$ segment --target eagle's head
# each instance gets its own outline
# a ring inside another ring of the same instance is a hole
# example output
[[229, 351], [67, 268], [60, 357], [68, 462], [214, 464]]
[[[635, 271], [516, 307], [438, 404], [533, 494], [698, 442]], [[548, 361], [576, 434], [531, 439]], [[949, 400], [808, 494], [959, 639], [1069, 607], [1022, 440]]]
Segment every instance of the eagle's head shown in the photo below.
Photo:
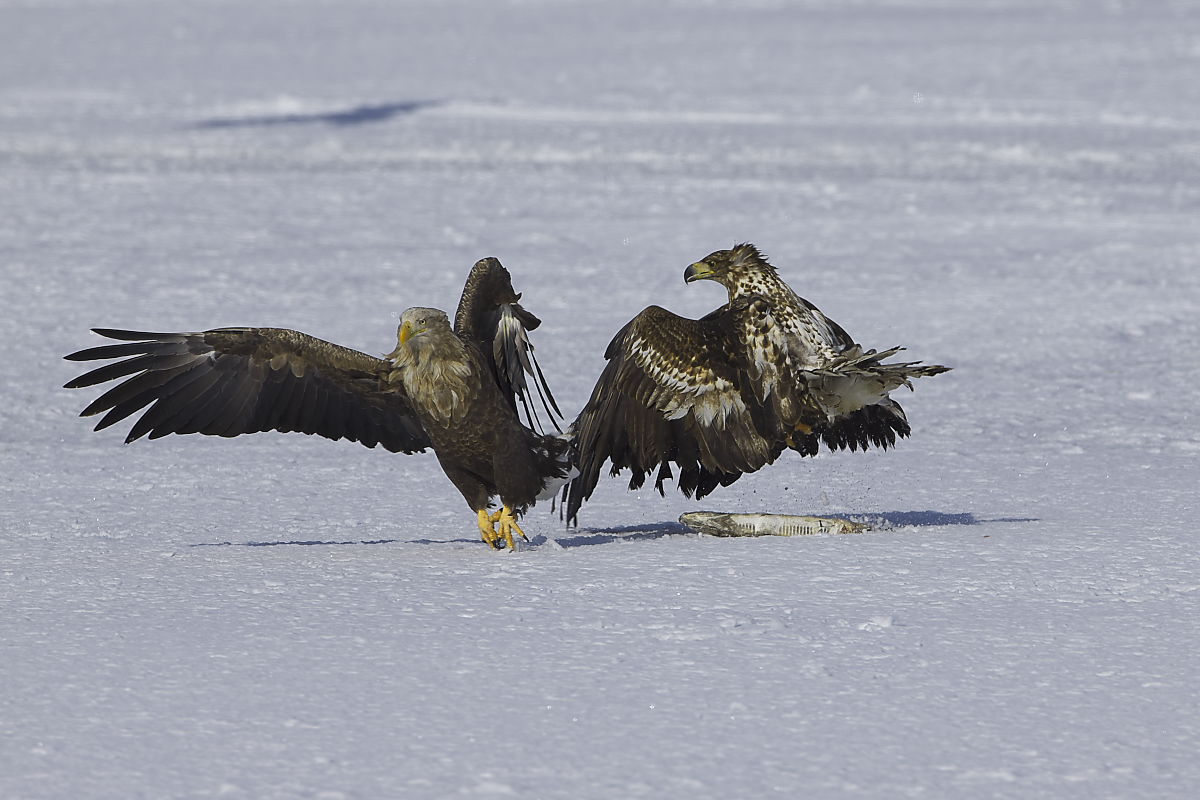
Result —
[[775, 274], [774, 268], [767, 262], [766, 257], [751, 243], [742, 243], [731, 249], [715, 251], [699, 261], [692, 264], [685, 270], [684, 277], [687, 283], [700, 280], [714, 280], [727, 288], [731, 298], [752, 293], [761, 286], [763, 273]]
[[404, 356], [413, 357], [422, 352], [433, 350], [443, 343], [447, 335], [454, 336], [446, 313], [438, 309], [422, 307], [414, 307], [401, 312], [397, 334], [398, 342], [396, 349], [385, 357], [391, 360], [406, 360]]
[[387, 378], [389, 383], [402, 382], [406, 392], [416, 408], [441, 425], [450, 425], [460, 418], [480, 389], [479, 377], [473, 374], [472, 361], [463, 342], [452, 328], [445, 312], [434, 308], [414, 307], [401, 312], [397, 348], [385, 357], [393, 363]]

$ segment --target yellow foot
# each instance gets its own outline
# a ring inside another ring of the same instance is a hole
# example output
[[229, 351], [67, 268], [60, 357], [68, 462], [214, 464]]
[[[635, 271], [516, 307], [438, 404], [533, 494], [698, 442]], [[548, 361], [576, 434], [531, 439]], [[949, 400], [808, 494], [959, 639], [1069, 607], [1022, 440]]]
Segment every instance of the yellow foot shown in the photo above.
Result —
[[494, 548], [499, 549], [503, 547], [503, 536], [495, 530], [495, 523], [499, 516], [499, 512], [494, 516], [489, 515], [486, 510], [479, 510], [477, 513], [477, 523], [481, 533], [482, 540]]
[[495, 548], [500, 549], [499, 539], [501, 536], [511, 551], [516, 549], [513, 533], [520, 535], [522, 539], [528, 541], [528, 539], [518, 524], [516, 516], [510, 507], [505, 506], [496, 514], [496, 522], [499, 527], [497, 541], [491, 543]]

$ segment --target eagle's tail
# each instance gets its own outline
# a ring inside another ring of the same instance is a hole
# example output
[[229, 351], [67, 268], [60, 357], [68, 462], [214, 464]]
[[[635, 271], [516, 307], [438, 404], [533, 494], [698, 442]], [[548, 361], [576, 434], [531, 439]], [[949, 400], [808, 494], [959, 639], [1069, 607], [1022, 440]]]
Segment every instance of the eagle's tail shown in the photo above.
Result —
[[806, 372], [806, 384], [826, 416], [825, 422], [814, 425], [811, 435], [794, 438], [790, 446], [805, 455], [815, 455], [822, 441], [829, 449], [865, 450], [872, 446], [884, 449], [894, 445], [898, 438], [907, 437], [911, 430], [902, 407], [888, 396], [890, 392], [902, 386], [912, 389], [912, 379], [940, 374], [951, 369], [941, 365], [928, 365], [917, 362], [884, 362], [904, 349], [897, 347], [882, 351], [864, 351], [857, 345], [845, 351], [823, 368]]
[[830, 377], [854, 377], [866, 379], [873, 378], [883, 384], [885, 393], [905, 385], [911, 389], [911, 378], [928, 377], [949, 371], [950, 367], [923, 364], [919, 361], [884, 363], [886, 359], [896, 355], [906, 348], [894, 347], [882, 351], [870, 350], [864, 351], [860, 346], [856, 345], [841, 353], [822, 368], [813, 372], [818, 375]]
[[919, 362], [900, 362], [884, 363], [884, 359], [894, 355], [904, 348], [897, 348], [881, 351], [864, 351], [857, 345], [841, 354], [827, 365], [804, 373], [805, 384], [831, 423], [867, 407], [887, 403], [889, 393], [902, 386], [912, 389], [912, 379], [937, 375], [950, 369], [940, 365], [926, 365]]

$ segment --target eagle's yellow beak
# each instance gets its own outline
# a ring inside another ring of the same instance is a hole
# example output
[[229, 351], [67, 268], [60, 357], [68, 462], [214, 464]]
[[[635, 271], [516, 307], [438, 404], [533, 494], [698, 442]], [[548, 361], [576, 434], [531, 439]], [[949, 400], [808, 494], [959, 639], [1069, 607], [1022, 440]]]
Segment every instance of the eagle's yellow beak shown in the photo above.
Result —
[[413, 335], [413, 327], [409, 321], [405, 321], [399, 329], [398, 333], [399, 343], [402, 345], [406, 343]]
[[688, 266], [684, 274], [685, 283], [689, 283], [695, 281], [711, 277], [715, 273], [706, 262], [697, 262]]
[[406, 344], [411, 338], [424, 332], [426, 328], [422, 327], [418, 328], [414, 327], [411, 321], [405, 320], [398, 329], [398, 343], [395, 349], [384, 356], [385, 359], [392, 360], [399, 358]]

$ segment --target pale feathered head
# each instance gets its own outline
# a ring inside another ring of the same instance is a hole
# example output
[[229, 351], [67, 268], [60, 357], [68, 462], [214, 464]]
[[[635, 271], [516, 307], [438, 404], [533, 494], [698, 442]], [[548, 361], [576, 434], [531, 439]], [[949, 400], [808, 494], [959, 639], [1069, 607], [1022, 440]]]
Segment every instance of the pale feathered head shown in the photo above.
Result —
[[459, 420], [482, 385], [478, 375], [473, 374], [473, 363], [463, 342], [453, 330], [445, 313], [434, 308], [414, 307], [401, 313], [397, 348], [387, 356], [394, 368], [388, 377], [389, 382], [400, 381], [415, 406], [441, 425], [453, 425]]
[[437, 348], [447, 342], [445, 337], [454, 335], [447, 316], [444, 312], [438, 309], [422, 307], [413, 307], [402, 312], [397, 332], [398, 342], [396, 349], [384, 357], [393, 360], [401, 360], [404, 355], [411, 356]]

